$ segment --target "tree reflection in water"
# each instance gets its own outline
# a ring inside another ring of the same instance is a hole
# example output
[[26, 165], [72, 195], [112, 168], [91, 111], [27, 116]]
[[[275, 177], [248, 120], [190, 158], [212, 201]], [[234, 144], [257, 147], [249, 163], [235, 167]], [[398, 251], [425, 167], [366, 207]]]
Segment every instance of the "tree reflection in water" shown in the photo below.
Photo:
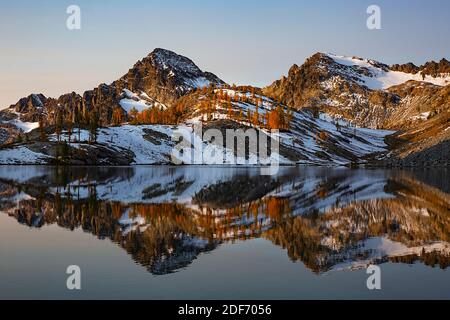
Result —
[[[72, 230], [79, 228], [101, 239], [109, 239], [128, 252], [135, 261], [157, 275], [171, 273], [187, 266], [202, 253], [213, 250], [222, 244], [259, 237], [264, 238], [285, 249], [291, 260], [303, 262], [309, 269], [318, 274], [332, 270], [360, 268], [371, 263], [395, 262], [406, 263], [421, 261], [430, 266], [447, 268], [450, 262], [450, 197], [447, 184], [438, 188], [427, 183], [422, 173], [419, 180], [412, 172], [400, 171], [300, 168], [283, 168], [278, 176], [259, 176], [257, 170], [229, 168], [166, 167], [86, 168], [19, 167], [15, 172], [0, 168], [0, 210], [22, 223], [35, 229], [50, 223]], [[441, 171], [444, 181], [449, 172]]]

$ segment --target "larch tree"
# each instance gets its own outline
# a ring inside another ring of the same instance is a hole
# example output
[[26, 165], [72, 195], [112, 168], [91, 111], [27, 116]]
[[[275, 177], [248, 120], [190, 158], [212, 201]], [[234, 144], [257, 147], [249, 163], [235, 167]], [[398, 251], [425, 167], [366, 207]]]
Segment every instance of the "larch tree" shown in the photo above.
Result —
[[280, 122], [279, 113], [277, 109], [273, 109], [269, 112], [268, 119], [268, 127], [271, 129], [279, 129], [280, 127]]
[[45, 141], [47, 140], [47, 136], [45, 128], [45, 123], [42, 117], [40, 117], [39, 122], [39, 127], [40, 139], [41, 141]]
[[251, 124], [252, 122], [252, 113], [250, 109], [247, 109], [247, 122]]
[[130, 117], [129, 121], [133, 124], [137, 124], [138, 122], [138, 110], [134, 107], [132, 107], [129, 113], [129, 119]]
[[260, 125], [259, 124], [259, 108], [258, 104], [256, 105], [255, 106], [255, 112], [253, 116], [253, 120], [252, 123], [256, 126]]
[[227, 114], [230, 119], [233, 117], [233, 111], [232, 104], [233, 103], [229, 102], [227, 104]]
[[238, 121], [241, 121], [239, 122], [243, 121], [243, 109], [241, 108], [239, 112], [238, 119]]
[[116, 107], [113, 112], [113, 123], [115, 126], [119, 126], [122, 122], [122, 112], [121, 108], [117, 107]]

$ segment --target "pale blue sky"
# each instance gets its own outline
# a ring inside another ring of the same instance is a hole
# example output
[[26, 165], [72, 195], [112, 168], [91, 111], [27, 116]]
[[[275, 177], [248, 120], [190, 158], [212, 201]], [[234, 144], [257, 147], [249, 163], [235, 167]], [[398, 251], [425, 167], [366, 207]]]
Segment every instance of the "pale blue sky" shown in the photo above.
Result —
[[[169, 1], [145, 0], [70, 0], [10, 1], [0, 0], [0, 107], [5, 107], [32, 92], [39, 92], [55, 97], [70, 91], [82, 92], [104, 82], [109, 83], [125, 73], [137, 61], [157, 47], [167, 48], [189, 57], [203, 69], [213, 72], [227, 82], [265, 86], [286, 73], [293, 63], [301, 64], [309, 56], [319, 51], [373, 58], [389, 64], [411, 61], [420, 64], [431, 59], [450, 58], [450, 1], [444, 0], [397, 0], [393, 1], [367, 0], [316, 1], [282, 0], [190, 0]], [[66, 30], [66, 7], [71, 4], [80, 5], [82, 14], [82, 29], [78, 31]], [[371, 4], [378, 4], [382, 11], [382, 30], [368, 30], [366, 26], [366, 8]]]

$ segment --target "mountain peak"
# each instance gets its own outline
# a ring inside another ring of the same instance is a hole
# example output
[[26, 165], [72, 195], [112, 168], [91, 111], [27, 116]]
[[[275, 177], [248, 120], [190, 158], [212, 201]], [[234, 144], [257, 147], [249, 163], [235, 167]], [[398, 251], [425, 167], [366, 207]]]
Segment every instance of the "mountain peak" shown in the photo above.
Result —
[[[174, 96], [178, 97], [185, 94], [194, 89], [206, 87], [212, 85], [220, 86], [226, 83], [212, 73], [201, 70], [191, 59], [167, 49], [160, 48], [156, 48], [145, 58], [137, 62], [127, 75], [128, 80], [133, 79], [134, 85], [128, 88], [132, 89], [136, 88], [143, 91], [152, 96], [148, 86], [165, 86], [174, 93]], [[149, 77], [156, 77], [156, 82], [149, 84]]]
[[185, 72], [193, 74], [202, 73], [201, 69], [190, 59], [167, 49], [157, 48], [149, 54], [148, 58], [149, 57], [153, 63], [154, 66], [165, 70], [169, 69], [173, 72]]
[[14, 108], [17, 112], [23, 112], [30, 108], [39, 108], [43, 107], [47, 99], [42, 93], [33, 93], [25, 97], [21, 98], [17, 103], [10, 106], [10, 108]]

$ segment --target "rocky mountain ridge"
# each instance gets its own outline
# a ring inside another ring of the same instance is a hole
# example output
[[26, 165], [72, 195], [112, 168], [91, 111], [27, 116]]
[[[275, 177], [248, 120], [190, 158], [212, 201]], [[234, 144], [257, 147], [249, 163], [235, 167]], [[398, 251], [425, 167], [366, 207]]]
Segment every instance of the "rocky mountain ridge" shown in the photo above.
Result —
[[189, 59], [168, 50], [157, 48], [146, 57], [136, 63], [124, 76], [108, 85], [103, 83], [91, 90], [87, 90], [81, 95], [74, 92], [62, 95], [58, 99], [46, 97], [42, 94], [32, 94], [21, 99], [15, 104], [6, 109], [0, 111], [0, 118], [3, 122], [15, 119], [25, 122], [37, 122], [43, 117], [48, 125], [54, 124], [58, 113], [62, 112], [65, 117], [73, 116], [74, 112], [84, 115], [88, 112], [94, 110], [98, 113], [101, 125], [111, 125], [113, 113], [116, 108], [122, 109], [125, 116], [126, 110], [122, 104], [129, 102], [123, 100], [136, 97], [128, 97], [127, 92], [138, 92], [148, 108], [158, 105], [171, 104], [179, 98], [193, 90], [212, 85], [219, 86], [225, 83], [212, 73], [204, 72]]
[[424, 166], [450, 166], [449, 156], [450, 122], [450, 62], [444, 58], [438, 63], [431, 61], [419, 67], [411, 64], [389, 66], [375, 61], [352, 57], [339, 56], [332, 54], [317, 53], [311, 57], [301, 66], [293, 65], [286, 76], [276, 81], [271, 85], [263, 89], [264, 93], [298, 109], [306, 106], [315, 108], [336, 118], [342, 118], [357, 126], [388, 129], [397, 131], [389, 141], [391, 152], [379, 165]]
[[[31, 150], [54, 158], [57, 151], [43, 152], [42, 143], [38, 143], [38, 122], [42, 120], [49, 134], [54, 134], [58, 117], [84, 124], [78, 130], [89, 130], [93, 117], [97, 118], [99, 127], [109, 127], [115, 125], [118, 117], [120, 123], [139, 124], [135, 114], [140, 111], [149, 121], [150, 114], [145, 110], [168, 110], [177, 116], [168, 122], [174, 125], [182, 125], [193, 120], [204, 122], [216, 119], [227, 119], [242, 124], [242, 116], [256, 113], [262, 120], [256, 120], [256, 127], [263, 127], [270, 112], [282, 106], [294, 121], [284, 134], [291, 145], [288, 153], [294, 162], [303, 161], [339, 163], [365, 162], [361, 158], [370, 156], [367, 152], [360, 152], [351, 147], [341, 147], [355, 139], [361, 139], [353, 128], [358, 127], [393, 130], [394, 136], [386, 141], [390, 150], [374, 148], [368, 140], [363, 139], [367, 149], [372, 151], [377, 165], [404, 165], [403, 158], [423, 152], [415, 161], [413, 165], [425, 165], [424, 158], [430, 148], [437, 146], [440, 157], [431, 161], [432, 165], [448, 165], [447, 143], [450, 133], [448, 129], [450, 104], [450, 63], [444, 58], [439, 63], [429, 62], [419, 67], [412, 64], [396, 65], [391, 66], [372, 60], [321, 53], [314, 54], [301, 66], [293, 65], [287, 76], [262, 89], [248, 87], [232, 88], [212, 73], [202, 71], [192, 60], [165, 49], [157, 49], [138, 62], [123, 76], [109, 85], [103, 84], [80, 95], [74, 92], [63, 95], [56, 99], [34, 94], [21, 99], [15, 104], [0, 112], [0, 144], [14, 144], [4, 150], [10, 150], [25, 139], [27, 143], [33, 142]], [[321, 113], [335, 129], [327, 130], [316, 123]], [[125, 163], [139, 162], [135, 157], [123, 154]], [[15, 163], [20, 160], [16, 159], [2, 150], [4, 160], [9, 159]], [[217, 109], [211, 114], [205, 107]], [[246, 125], [254, 126], [253, 120], [248, 120]], [[343, 135], [342, 127], [351, 128]], [[26, 153], [27, 146], [19, 146]], [[328, 138], [317, 140], [319, 135]], [[48, 145], [48, 150], [54, 149], [53, 145]], [[95, 150], [90, 145], [84, 149]], [[221, 88], [219, 93], [213, 88]], [[210, 115], [204, 119], [205, 112]], [[155, 162], [149, 159], [147, 163]]]
[[[309, 107], [316, 107], [323, 111], [348, 120], [360, 126], [375, 128], [396, 129], [402, 128], [405, 122], [419, 120], [412, 117], [400, 119], [395, 119], [395, 115], [410, 110], [415, 111], [415, 115], [428, 111], [436, 113], [441, 109], [448, 109], [450, 105], [450, 99], [448, 87], [450, 83], [450, 63], [444, 59], [439, 63], [440, 68], [432, 68], [433, 63], [428, 63], [421, 67], [425, 73], [411, 73], [396, 71], [403, 67], [391, 67], [373, 60], [368, 60], [355, 57], [348, 57], [331, 54], [316, 53], [301, 66], [292, 65], [287, 76], [283, 77], [264, 89], [265, 94], [279, 99], [285, 103], [296, 108]], [[408, 99], [413, 90], [415, 99]], [[436, 73], [438, 69], [444, 73]]]

